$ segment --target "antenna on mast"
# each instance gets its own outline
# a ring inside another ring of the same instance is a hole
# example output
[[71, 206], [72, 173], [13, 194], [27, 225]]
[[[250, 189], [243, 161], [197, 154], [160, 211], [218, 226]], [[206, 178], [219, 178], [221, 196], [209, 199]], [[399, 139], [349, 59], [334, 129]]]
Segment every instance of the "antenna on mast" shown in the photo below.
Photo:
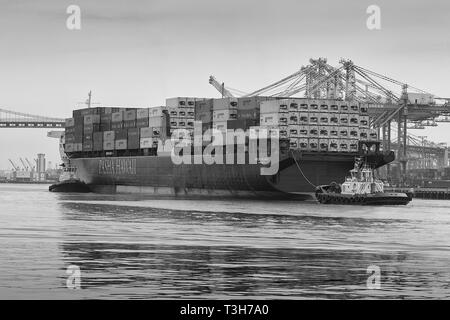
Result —
[[88, 100], [86, 102], [88, 106], [89, 109], [91, 106], [91, 101], [92, 91], [90, 90], [88, 94]]

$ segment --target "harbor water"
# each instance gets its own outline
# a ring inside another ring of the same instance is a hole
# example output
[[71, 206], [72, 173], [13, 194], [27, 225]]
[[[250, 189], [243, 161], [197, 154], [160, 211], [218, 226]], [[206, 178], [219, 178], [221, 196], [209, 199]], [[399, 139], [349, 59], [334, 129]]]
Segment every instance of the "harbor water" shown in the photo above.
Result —
[[[155, 199], [129, 195], [63, 194], [49, 193], [47, 185], [0, 184], [0, 298], [39, 299], [121, 298], [130, 299], [207, 299], [253, 298], [260, 299], [380, 299], [392, 298], [433, 299], [450, 298], [450, 201], [413, 199], [410, 205], [374, 207], [322, 205], [312, 201], [227, 200], [223, 199], [197, 200]], [[79, 269], [79, 281], [74, 288], [69, 281], [74, 267]], [[379, 282], [368, 281], [374, 269], [379, 268]]]

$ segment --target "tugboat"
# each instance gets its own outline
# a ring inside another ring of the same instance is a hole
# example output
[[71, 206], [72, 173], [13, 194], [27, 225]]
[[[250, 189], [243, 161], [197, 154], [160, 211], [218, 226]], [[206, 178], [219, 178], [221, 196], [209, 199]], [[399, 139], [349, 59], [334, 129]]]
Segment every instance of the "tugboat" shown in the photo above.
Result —
[[83, 193], [87, 193], [92, 192], [88, 185], [81, 181], [76, 177], [76, 168], [63, 164], [63, 173], [60, 177], [60, 181], [50, 186], [49, 189], [50, 192], [66, 192]]
[[356, 159], [354, 168], [350, 172], [350, 177], [346, 178], [345, 182], [340, 185], [333, 181], [330, 185], [323, 185], [316, 187], [315, 197], [321, 204], [335, 204], [358, 205], [407, 205], [412, 199], [408, 194], [400, 193], [384, 192], [384, 185], [382, 181], [374, 178], [374, 173], [372, 168], [358, 158]]

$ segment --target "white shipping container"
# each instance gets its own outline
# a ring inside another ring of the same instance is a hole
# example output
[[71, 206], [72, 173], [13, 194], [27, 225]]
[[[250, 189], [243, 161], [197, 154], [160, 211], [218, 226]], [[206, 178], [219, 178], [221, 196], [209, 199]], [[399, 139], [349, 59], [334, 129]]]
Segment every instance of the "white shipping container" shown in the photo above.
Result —
[[308, 149], [308, 139], [306, 138], [302, 138], [298, 139], [298, 148], [303, 151], [307, 151]]
[[337, 126], [340, 125], [340, 117], [338, 113], [333, 113], [329, 114], [329, 125], [333, 126]]
[[300, 138], [307, 138], [309, 135], [309, 126], [301, 125], [299, 127], [298, 133]]
[[298, 112], [290, 111], [288, 114], [289, 118], [288, 119], [288, 124], [291, 125], [298, 124], [299, 122], [298, 116], [299, 116]]
[[324, 152], [328, 151], [329, 145], [329, 139], [319, 139], [319, 151]]
[[308, 140], [308, 151], [318, 151], [318, 147], [319, 141], [318, 139], [310, 138]]
[[330, 103], [329, 109], [330, 113], [339, 113], [339, 105], [337, 101], [332, 100]]
[[359, 124], [360, 122], [360, 128], [369, 128], [369, 116], [365, 115], [360, 115], [360, 119]]
[[213, 129], [214, 129], [218, 130], [222, 132], [226, 132], [227, 128], [227, 121], [216, 121], [218, 122], [213, 122]]
[[349, 124], [350, 126], [354, 126], [358, 127], [359, 125], [359, 115], [357, 114], [349, 114]]
[[328, 150], [332, 152], [338, 152], [339, 150], [339, 140], [337, 139], [330, 139], [329, 142], [329, 146]]
[[351, 102], [349, 106], [349, 113], [354, 113], [359, 114], [360, 110], [359, 103], [357, 102]]
[[329, 136], [329, 126], [320, 126], [319, 129], [319, 137], [322, 138], [328, 138]]
[[329, 137], [332, 139], [337, 139], [339, 136], [339, 127], [335, 126], [330, 126], [329, 129]]
[[296, 138], [290, 138], [289, 142], [290, 144], [290, 149], [298, 149], [298, 139]]
[[309, 109], [308, 100], [306, 99], [301, 99], [301, 101], [299, 101], [299, 111], [302, 112], [307, 112]]
[[319, 113], [311, 112], [309, 114], [309, 125], [318, 125], [319, 123]]
[[172, 98], [167, 98], [166, 101], [166, 106], [169, 108], [186, 107], [188, 98], [184, 97], [176, 97]]
[[358, 152], [358, 140], [352, 140], [354, 139], [350, 140], [349, 145], [349, 151], [352, 152]]
[[360, 140], [368, 140], [369, 136], [368, 135], [369, 130], [367, 129], [360, 129], [360, 137], [359, 135]]
[[329, 125], [330, 123], [330, 115], [326, 113], [322, 113], [324, 112], [320, 113], [319, 114], [319, 125]]
[[345, 139], [349, 138], [349, 129], [345, 127], [339, 127], [338, 137], [341, 139]]
[[299, 131], [298, 133], [299, 126], [294, 124], [292, 125], [288, 125], [288, 134], [290, 138], [298, 138], [299, 136]]
[[339, 114], [339, 122], [341, 126], [347, 126], [349, 123], [349, 115], [346, 113], [342, 113], [344, 114]]
[[378, 133], [377, 129], [369, 129], [368, 136], [369, 134], [369, 140], [372, 141], [377, 141], [378, 139]]
[[319, 137], [319, 127], [317, 126], [309, 126], [309, 133], [308, 137], [312, 137], [311, 138], [315, 137]]
[[140, 149], [152, 148], [153, 144], [153, 139], [150, 137], [146, 137], [144, 138], [140, 138]]
[[348, 113], [349, 111], [349, 107], [347, 103], [340, 103], [339, 106], [339, 112], [342, 113]]
[[358, 139], [360, 135], [360, 131], [358, 130], [361, 130], [357, 127], [350, 127], [349, 130], [349, 138], [352, 139]]
[[311, 112], [315, 113], [313, 112], [318, 112], [319, 110], [319, 106], [320, 102], [317, 100], [309, 100], [309, 102], [308, 109], [311, 114]]
[[298, 123], [301, 125], [308, 125], [309, 123], [309, 117], [308, 113], [302, 112], [300, 114], [299, 112], [299, 116]]
[[337, 140], [339, 141], [339, 152], [349, 152], [349, 140], [347, 139], [341, 139]]
[[299, 106], [298, 101], [297, 101], [294, 99], [289, 99], [288, 102], [288, 111], [291, 112], [297, 113], [299, 110]]

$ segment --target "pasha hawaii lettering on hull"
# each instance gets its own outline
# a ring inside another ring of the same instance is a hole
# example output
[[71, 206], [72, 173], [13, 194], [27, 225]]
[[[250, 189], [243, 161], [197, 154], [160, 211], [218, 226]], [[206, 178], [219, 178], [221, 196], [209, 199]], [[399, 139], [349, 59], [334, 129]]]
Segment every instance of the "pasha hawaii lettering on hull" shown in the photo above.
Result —
[[136, 158], [122, 158], [124, 159], [117, 158], [111, 159], [99, 159], [99, 174], [104, 175], [118, 175], [123, 174], [132, 175], [136, 175]]

